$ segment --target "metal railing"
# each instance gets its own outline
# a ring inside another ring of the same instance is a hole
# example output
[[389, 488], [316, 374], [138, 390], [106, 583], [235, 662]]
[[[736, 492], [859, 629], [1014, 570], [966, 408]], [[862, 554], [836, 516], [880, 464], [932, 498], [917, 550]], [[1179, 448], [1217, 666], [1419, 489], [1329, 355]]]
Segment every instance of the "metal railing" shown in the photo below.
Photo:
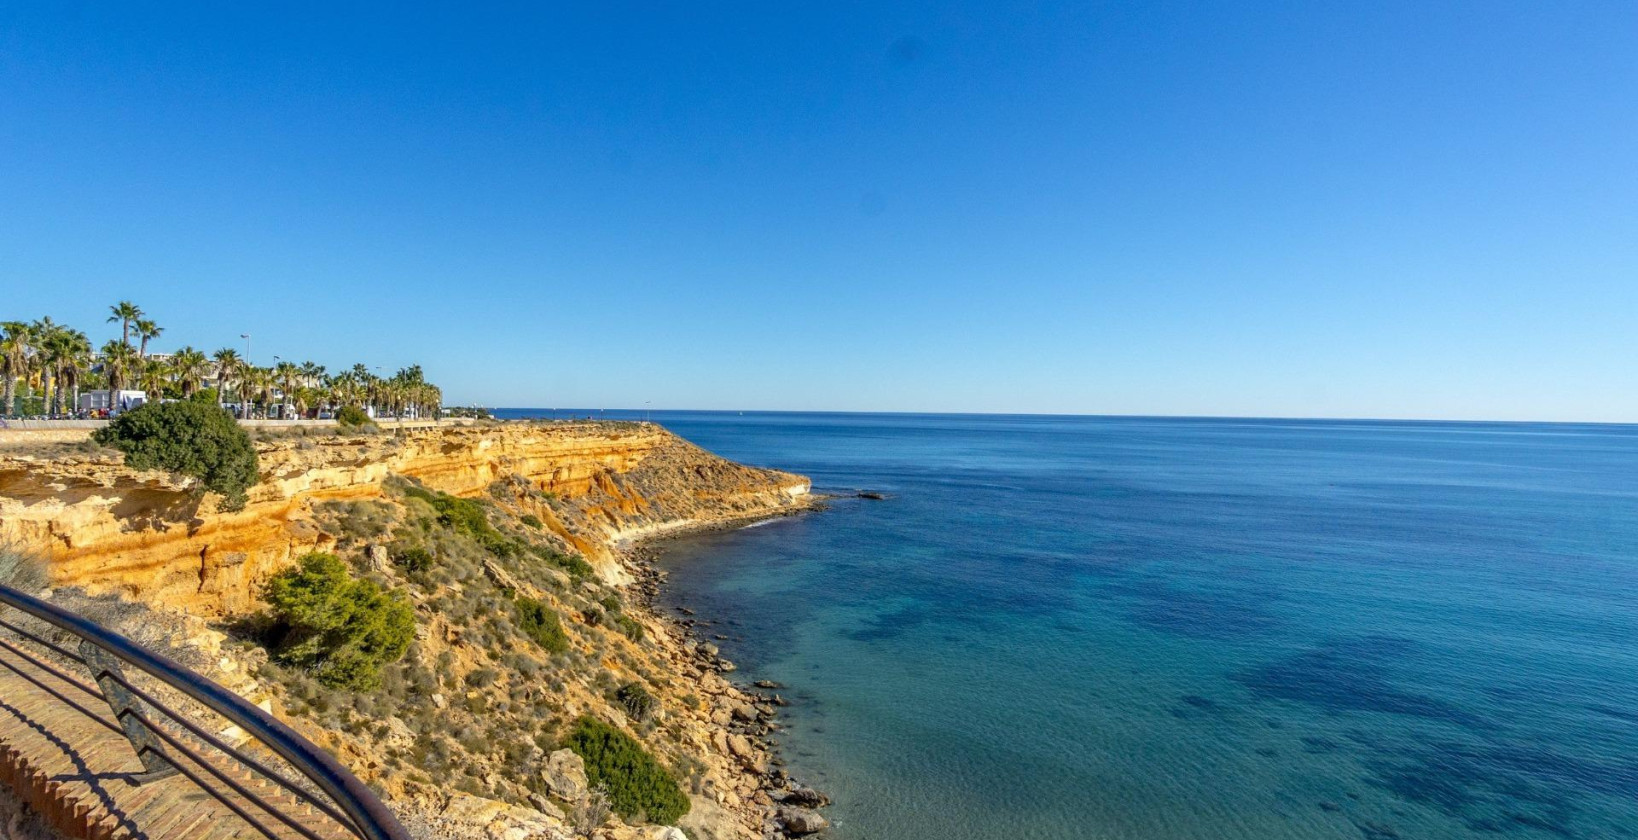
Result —
[[[307, 840], [326, 840], [312, 827], [254, 792], [160, 722], [171, 723], [247, 771], [268, 780], [362, 840], [409, 840], [409, 835], [392, 814], [366, 786], [327, 754], [282, 722], [218, 684], [161, 655], [156, 654], [73, 613], [12, 588], [0, 584], [0, 602], [78, 638], [78, 651], [71, 650], [2, 617], [0, 627], [86, 670], [94, 685], [0, 637], [0, 649], [53, 677], [113, 712], [114, 722], [2, 655], [0, 665], [97, 723], [128, 739], [145, 769], [129, 779], [138, 785], [180, 773], [270, 840], [283, 840], [284, 836], [267, 824], [268, 817]], [[311, 784], [305, 786], [272, 768], [175, 711], [125, 676], [123, 666], [134, 668], [225, 718], [293, 768]], [[207, 776], [238, 795], [240, 802], [217, 788]]]

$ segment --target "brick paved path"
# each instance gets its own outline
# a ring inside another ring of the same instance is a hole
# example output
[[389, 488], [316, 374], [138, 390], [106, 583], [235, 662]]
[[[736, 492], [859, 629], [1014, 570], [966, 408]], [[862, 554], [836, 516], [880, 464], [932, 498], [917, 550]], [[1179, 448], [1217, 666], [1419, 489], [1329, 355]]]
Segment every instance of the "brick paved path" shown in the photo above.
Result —
[[[9, 670], [0, 667], [0, 779], [66, 836], [100, 840], [220, 840], [268, 837], [182, 774], [138, 785], [129, 780], [144, 767], [128, 741]], [[231, 760], [176, 729], [167, 729], [240, 783], [325, 840], [354, 837], [329, 818], [277, 786], [233, 764]], [[185, 765], [273, 831], [275, 838], [301, 838], [299, 834], [212, 778], [196, 764], [182, 759]], [[2, 649], [0, 656], [112, 722], [112, 716], [105, 703], [42, 672]]]

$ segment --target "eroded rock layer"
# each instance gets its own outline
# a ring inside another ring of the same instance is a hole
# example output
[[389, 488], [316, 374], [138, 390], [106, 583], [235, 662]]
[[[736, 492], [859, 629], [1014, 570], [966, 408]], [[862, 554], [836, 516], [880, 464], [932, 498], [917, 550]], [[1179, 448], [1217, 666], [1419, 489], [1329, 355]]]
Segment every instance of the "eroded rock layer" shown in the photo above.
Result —
[[334, 540], [314, 523], [314, 505], [327, 501], [378, 498], [389, 475], [400, 475], [457, 496], [493, 493], [535, 510], [547, 529], [615, 582], [624, 575], [612, 552], [621, 539], [683, 526], [772, 512], [805, 504], [809, 483], [797, 475], [730, 463], [650, 423], [585, 423], [451, 425], [371, 434], [284, 434], [257, 441], [261, 477], [241, 512], [219, 511], [215, 495], [198, 492], [189, 480], [121, 467], [119, 453], [58, 442], [56, 450], [28, 453], [0, 451], [0, 538], [36, 551], [48, 558], [53, 582], [99, 592], [115, 591], [149, 603], [162, 603], [197, 614], [232, 613], [254, 606], [258, 584], [305, 552], [325, 548]]

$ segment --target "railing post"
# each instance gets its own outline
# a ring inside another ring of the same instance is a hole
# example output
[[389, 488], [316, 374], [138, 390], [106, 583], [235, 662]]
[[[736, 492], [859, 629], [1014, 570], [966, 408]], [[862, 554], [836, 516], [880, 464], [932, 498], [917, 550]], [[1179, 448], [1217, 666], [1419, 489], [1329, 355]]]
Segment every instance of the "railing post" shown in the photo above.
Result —
[[146, 770], [130, 779], [136, 785], [165, 778], [179, 772], [164, 753], [158, 738], [138, 719], [138, 715], [152, 719], [145, 706], [124, 687], [122, 670], [118, 659], [89, 640], [82, 640], [79, 646], [80, 653], [124, 733]]

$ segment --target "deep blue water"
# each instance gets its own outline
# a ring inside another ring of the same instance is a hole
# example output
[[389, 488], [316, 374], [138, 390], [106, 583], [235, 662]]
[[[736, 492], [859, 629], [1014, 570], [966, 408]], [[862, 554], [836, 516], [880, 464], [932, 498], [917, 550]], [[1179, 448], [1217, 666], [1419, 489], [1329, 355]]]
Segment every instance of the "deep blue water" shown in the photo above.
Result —
[[654, 419], [725, 457], [810, 474], [819, 490], [884, 490], [887, 501], [842, 500], [823, 513], [672, 543], [662, 562], [670, 574], [669, 601], [718, 620], [725, 655], [741, 663], [740, 678], [781, 680], [796, 699], [783, 740], [792, 771], [833, 794], [837, 840], [1145, 838], [1638, 838], [1638, 426], [812, 414], [655, 413]]

